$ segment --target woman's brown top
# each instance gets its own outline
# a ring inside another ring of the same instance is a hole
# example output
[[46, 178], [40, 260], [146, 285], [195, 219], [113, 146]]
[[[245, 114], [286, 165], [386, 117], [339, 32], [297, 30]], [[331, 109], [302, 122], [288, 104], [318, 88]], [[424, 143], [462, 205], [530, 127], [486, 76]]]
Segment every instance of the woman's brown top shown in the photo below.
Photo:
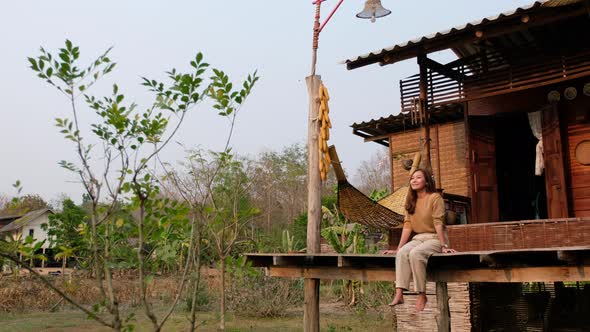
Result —
[[407, 211], [405, 216], [404, 227], [411, 227], [415, 233], [436, 233], [435, 225], [444, 225], [444, 218], [445, 210], [444, 201], [441, 195], [437, 193], [431, 193], [425, 197], [417, 199], [415, 213], [410, 215]]

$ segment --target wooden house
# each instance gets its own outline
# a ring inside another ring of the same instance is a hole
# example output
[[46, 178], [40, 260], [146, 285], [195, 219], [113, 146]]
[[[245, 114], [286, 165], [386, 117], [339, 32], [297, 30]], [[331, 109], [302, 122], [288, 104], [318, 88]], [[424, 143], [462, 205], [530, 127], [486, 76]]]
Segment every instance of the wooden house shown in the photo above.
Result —
[[[429, 261], [427, 278], [437, 284], [428, 289], [436, 298], [437, 306], [430, 304], [425, 313], [417, 314], [406, 310], [408, 306], [396, 307], [400, 331], [501, 331], [586, 331], [590, 324], [589, 283], [578, 283], [590, 280], [590, 1], [545, 0], [501, 14], [346, 60], [349, 71], [376, 63], [383, 66], [410, 59], [416, 59], [418, 73], [400, 81], [401, 114], [352, 124], [353, 132], [365, 140], [390, 147], [392, 188], [396, 189], [407, 182], [407, 173], [397, 159], [419, 151], [430, 160], [437, 186], [444, 194], [447, 207], [458, 215], [457, 224], [448, 227], [451, 246], [461, 252], [456, 254], [434, 255]], [[354, 278], [361, 280], [394, 280], [394, 259], [381, 255], [260, 255], [249, 255], [257, 266], [269, 266], [271, 275], [325, 279]], [[431, 53], [450, 49], [458, 59], [445, 64], [432, 60]], [[400, 231], [391, 229], [390, 247], [397, 245]]]
[[[42, 226], [49, 223], [49, 215], [54, 213], [50, 208], [43, 208], [41, 209], [33, 210], [23, 215], [15, 216], [8, 216], [0, 219], [3, 220], [10, 221], [0, 228], [0, 238], [10, 238], [15, 241], [23, 240], [30, 235], [36, 242], [40, 242], [44, 241], [40, 249], [44, 254], [49, 248], [49, 239], [47, 230]], [[45, 267], [45, 262], [41, 261], [38, 265], [42, 267]], [[0, 265], [0, 270], [3, 269]]]
[[[353, 132], [368, 142], [374, 142], [390, 147], [392, 186], [394, 190], [407, 181], [407, 173], [395, 158], [424, 150], [427, 140], [437, 187], [445, 193], [448, 209], [455, 210], [459, 224], [468, 225], [448, 227], [451, 245], [459, 251], [488, 250], [512, 250], [590, 245], [590, 131], [590, 4], [582, 1], [561, 5], [556, 1], [538, 1], [529, 6], [387, 48], [346, 61], [349, 70], [372, 64], [388, 65], [412, 58], [417, 60], [419, 73], [400, 81], [401, 113], [384, 118], [352, 124]], [[450, 49], [459, 58], [445, 65], [429, 59], [429, 53]], [[391, 230], [390, 246], [396, 247], [401, 231]]]
[[6, 237], [10, 237], [14, 239], [23, 239], [30, 235], [37, 242], [45, 241], [41, 248], [45, 249], [49, 248], [49, 240], [47, 232], [42, 226], [49, 223], [49, 215], [53, 213], [51, 209], [47, 208], [37, 209], [38, 210], [31, 211], [20, 217], [15, 219], [0, 229], [0, 236]]

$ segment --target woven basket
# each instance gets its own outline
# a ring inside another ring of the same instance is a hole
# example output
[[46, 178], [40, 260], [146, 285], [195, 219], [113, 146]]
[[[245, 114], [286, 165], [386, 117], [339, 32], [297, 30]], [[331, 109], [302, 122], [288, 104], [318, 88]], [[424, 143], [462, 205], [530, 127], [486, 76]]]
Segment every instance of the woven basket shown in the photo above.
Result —
[[[409, 191], [409, 183], [405, 183], [405, 184], [390, 195], [380, 200], [379, 203], [380, 204], [397, 213], [403, 215], [406, 213], [405, 208], [406, 198]], [[418, 151], [414, 156], [409, 174], [411, 175], [418, 167], [420, 163], [421, 159], [421, 155]]]
[[406, 185], [399, 188], [395, 192], [388, 196], [380, 200], [378, 203], [399, 214], [404, 215], [405, 213], [405, 204], [407, 195], [410, 187]]

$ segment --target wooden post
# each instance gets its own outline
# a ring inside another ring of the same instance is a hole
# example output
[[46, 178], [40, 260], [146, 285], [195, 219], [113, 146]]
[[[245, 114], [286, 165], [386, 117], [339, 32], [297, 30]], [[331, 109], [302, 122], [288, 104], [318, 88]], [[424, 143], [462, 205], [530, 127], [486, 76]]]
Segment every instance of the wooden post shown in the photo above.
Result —
[[418, 55], [418, 62], [420, 70], [419, 95], [419, 100], [422, 116], [422, 140], [423, 138], [422, 156], [420, 164], [420, 168], [425, 169], [432, 173], [430, 146], [431, 145], [430, 138], [430, 111], [428, 107], [428, 79], [426, 59], [427, 61], [426, 55]]
[[436, 282], [436, 289], [437, 305], [439, 313], [436, 317], [438, 332], [450, 332], [451, 330], [450, 320], [451, 320], [450, 314], [449, 303], [448, 290], [446, 282]]
[[440, 147], [439, 143], [440, 139], [439, 133], [440, 127], [439, 123], [434, 126], [435, 132], [435, 147], [437, 159], [437, 170], [435, 175], [436, 185], [436, 189], [441, 190], [440, 192], [442, 193], [442, 186], [441, 165], [441, 158]]
[[[320, 253], [320, 233], [321, 211], [321, 182], [319, 168], [319, 149], [318, 145], [319, 133], [320, 128], [318, 119], [319, 111], [319, 88], [322, 82], [320, 76], [314, 75], [306, 78], [308, 90], [309, 98], [308, 141], [308, 205], [307, 246], [307, 254], [313, 254]], [[320, 279], [304, 279], [304, 332], [319, 332], [319, 291]]]

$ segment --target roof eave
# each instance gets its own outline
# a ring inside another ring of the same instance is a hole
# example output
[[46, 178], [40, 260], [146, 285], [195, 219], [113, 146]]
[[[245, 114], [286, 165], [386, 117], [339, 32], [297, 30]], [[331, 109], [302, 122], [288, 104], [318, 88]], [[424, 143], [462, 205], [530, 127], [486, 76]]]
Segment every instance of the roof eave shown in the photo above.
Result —
[[[557, 8], [549, 7], [542, 7], [542, 2], [537, 2], [526, 8], [519, 8], [508, 14], [500, 14], [493, 18], [487, 18], [475, 23], [468, 23], [461, 27], [453, 28], [445, 32], [440, 32], [430, 37], [424, 36], [418, 40], [410, 41], [364, 55], [359, 56], [353, 60], [344, 60], [348, 70], [350, 70], [377, 63], [382, 66], [395, 63], [416, 57], [420, 55], [454, 48], [469, 43], [473, 43], [504, 34], [521, 30], [573, 17], [587, 14], [587, 9], [581, 4]], [[524, 14], [530, 16], [526, 23], [521, 20]], [[483, 35], [476, 37], [476, 31], [482, 31]]]

